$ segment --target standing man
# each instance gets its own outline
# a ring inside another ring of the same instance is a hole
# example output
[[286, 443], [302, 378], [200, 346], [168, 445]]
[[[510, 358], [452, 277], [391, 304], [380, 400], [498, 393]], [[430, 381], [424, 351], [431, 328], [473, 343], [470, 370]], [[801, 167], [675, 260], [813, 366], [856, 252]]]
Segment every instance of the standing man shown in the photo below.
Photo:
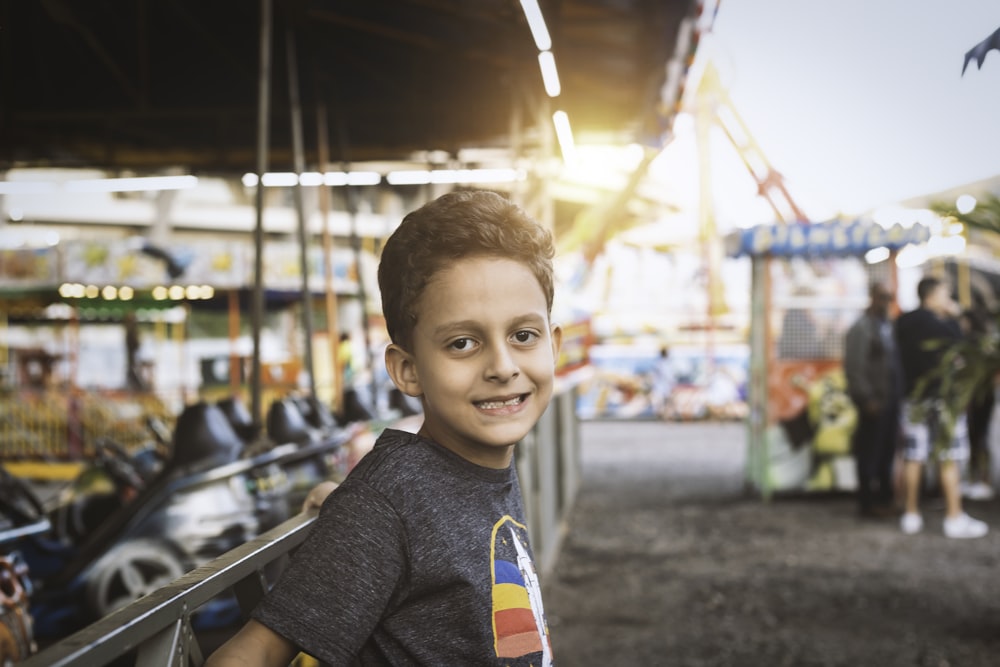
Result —
[[[899, 348], [904, 378], [904, 401], [903, 406], [905, 511], [901, 518], [901, 530], [908, 535], [922, 531], [923, 519], [919, 511], [919, 497], [923, 466], [934, 446], [944, 415], [944, 401], [939, 382], [930, 381], [918, 389], [921, 378], [938, 366], [947, 345], [927, 346], [930, 341], [958, 343], [962, 335], [957, 319], [959, 308], [950, 295], [948, 285], [936, 277], [928, 276], [920, 280], [917, 288], [920, 304], [918, 308], [899, 317], [896, 324], [896, 340]], [[986, 523], [972, 518], [962, 510], [959, 464], [969, 457], [969, 448], [966, 418], [962, 414], [957, 420], [951, 442], [938, 453], [940, 468], [940, 481], [946, 507], [943, 531], [948, 538], [977, 538], [989, 532]]]
[[[964, 498], [976, 500], [989, 500], [993, 498], [990, 461], [989, 432], [996, 401], [995, 378], [989, 375], [981, 380], [971, 398], [967, 413], [970, 453], [967, 484], [961, 484], [961, 491]], [[978, 342], [985, 337], [991, 335], [992, 324], [985, 308], [965, 310], [960, 317], [960, 325], [967, 340]]]
[[676, 376], [676, 370], [670, 356], [670, 348], [665, 345], [660, 348], [659, 355], [652, 368], [651, 375], [652, 379], [650, 394], [654, 415], [661, 419], [669, 419], [676, 416], [673, 409], [672, 394], [677, 381]]
[[866, 310], [852, 325], [846, 334], [843, 361], [848, 393], [857, 410], [858, 420], [852, 436], [852, 447], [857, 469], [859, 512], [862, 517], [877, 518], [893, 515], [893, 463], [900, 433], [901, 372], [889, 314], [894, 295], [882, 282], [871, 283], [869, 292], [870, 302]]
[[123, 322], [125, 330], [126, 356], [126, 385], [129, 390], [136, 391], [143, 391], [147, 389], [145, 381], [140, 371], [140, 362], [138, 357], [141, 344], [136, 314], [132, 312], [126, 312]]

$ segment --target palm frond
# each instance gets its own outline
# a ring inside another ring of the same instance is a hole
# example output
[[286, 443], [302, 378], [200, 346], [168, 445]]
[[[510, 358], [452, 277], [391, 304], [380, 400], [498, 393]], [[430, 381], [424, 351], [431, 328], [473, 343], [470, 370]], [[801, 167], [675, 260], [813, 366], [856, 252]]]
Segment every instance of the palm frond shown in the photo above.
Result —
[[921, 397], [929, 385], [938, 384], [937, 394], [941, 399], [941, 408], [944, 422], [938, 431], [934, 446], [936, 450], [948, 447], [953, 436], [956, 423], [960, 415], [964, 414], [973, 399], [981, 397], [1000, 370], [1000, 316], [996, 316], [994, 324], [989, 333], [970, 339], [965, 339], [958, 342], [939, 340], [928, 341], [924, 347], [928, 349], [936, 349], [947, 343], [948, 348], [944, 351], [938, 364], [918, 381], [914, 394]]

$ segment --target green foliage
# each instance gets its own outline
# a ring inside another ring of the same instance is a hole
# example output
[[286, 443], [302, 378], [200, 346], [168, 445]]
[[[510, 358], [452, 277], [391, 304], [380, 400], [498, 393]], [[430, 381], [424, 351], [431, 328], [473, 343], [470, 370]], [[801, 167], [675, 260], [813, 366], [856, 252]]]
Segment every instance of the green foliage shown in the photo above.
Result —
[[935, 202], [930, 205], [931, 210], [944, 217], [952, 218], [972, 229], [996, 234], [1000, 234], [1000, 196], [993, 193], [986, 193], [977, 198], [976, 206], [972, 211], [963, 214], [956, 211], [954, 203]]
[[[955, 430], [955, 423], [959, 416], [964, 414], [973, 398], [982, 394], [1000, 370], [1000, 313], [991, 313], [988, 333], [973, 339], [966, 339], [956, 344], [948, 342], [949, 348], [943, 351], [940, 363], [916, 385], [917, 396], [924, 391], [928, 384], [939, 382], [944, 428], [940, 429], [934, 444], [935, 448], [947, 447]], [[997, 245], [1000, 233], [1000, 197], [991, 192], [978, 196], [975, 208], [967, 213], [959, 213], [953, 202], [931, 204], [930, 208], [939, 215], [962, 223], [970, 233], [970, 237], [975, 233], [981, 234], [989, 245]], [[947, 341], [929, 341], [927, 347], [931, 349], [938, 349]]]
[[[971, 401], [984, 392], [1000, 369], [1000, 320], [994, 322], [989, 333], [974, 339], [964, 339], [958, 342], [936, 340], [926, 342], [925, 347], [930, 351], [947, 345], [937, 366], [921, 378], [915, 389], [915, 395], [922, 396], [928, 385], [938, 383], [937, 395], [940, 399], [938, 405], [942, 420], [934, 445], [935, 449], [939, 451], [948, 447], [952, 439], [958, 417], [966, 412]], [[914, 414], [914, 418], [921, 419], [925, 416], [918, 411], [927, 408], [927, 404], [921, 404]]]
[[[934, 444], [935, 448], [947, 447], [953, 435], [957, 418], [966, 411], [973, 398], [984, 393], [1000, 369], [1000, 313], [991, 313], [987, 334], [953, 343], [946, 341], [929, 341], [926, 348], [937, 349], [946, 343], [950, 346], [943, 353], [939, 365], [918, 383], [915, 391], [922, 393], [928, 384], [938, 381], [944, 427], [940, 429]], [[965, 225], [969, 230], [983, 233], [995, 243], [1000, 232], [1000, 197], [991, 192], [980, 196], [974, 209], [967, 213], [958, 213], [953, 203], [933, 203], [930, 208], [940, 215], [953, 219]]]

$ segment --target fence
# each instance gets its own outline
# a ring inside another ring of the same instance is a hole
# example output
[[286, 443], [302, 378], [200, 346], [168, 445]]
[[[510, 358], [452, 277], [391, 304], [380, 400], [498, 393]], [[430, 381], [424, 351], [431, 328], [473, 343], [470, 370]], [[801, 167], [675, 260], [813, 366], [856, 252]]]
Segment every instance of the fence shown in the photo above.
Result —
[[25, 460], [67, 461], [83, 459], [93, 454], [96, 441], [101, 438], [111, 439], [129, 450], [148, 441], [153, 437], [144, 420], [154, 416], [170, 428], [175, 418], [160, 400], [153, 394], [78, 390], [71, 389], [63, 391], [8, 391], [0, 401], [0, 458], [7, 462]]

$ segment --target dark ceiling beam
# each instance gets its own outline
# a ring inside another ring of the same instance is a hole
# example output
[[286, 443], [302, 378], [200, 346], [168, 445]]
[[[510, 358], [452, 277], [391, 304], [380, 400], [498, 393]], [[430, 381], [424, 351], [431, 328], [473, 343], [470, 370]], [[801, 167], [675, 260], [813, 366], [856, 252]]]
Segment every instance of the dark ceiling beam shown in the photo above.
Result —
[[[381, 23], [345, 16], [334, 11], [320, 10], [312, 10], [307, 13], [311, 18], [350, 29], [359, 32], [372, 35], [399, 44], [403, 44], [419, 48], [429, 53], [444, 53], [455, 49], [455, 44], [432, 38], [416, 33], [410, 28], [397, 28]], [[471, 48], [466, 48], [454, 54], [456, 58], [465, 58], [487, 63], [496, 67], [507, 67], [511, 65], [511, 59], [502, 57], [494, 52]]]
[[137, 11], [135, 28], [138, 75], [138, 85], [143, 107], [149, 107], [151, 88], [150, 51], [148, 36], [149, 15], [148, 10], [148, 0], [137, 0]]
[[447, 45], [411, 30], [403, 29], [397, 29], [389, 25], [343, 15], [334, 11], [324, 10], [310, 10], [307, 15], [311, 18], [379, 37], [401, 44], [406, 44], [430, 51], [443, 51], [447, 49]]
[[112, 75], [122, 89], [137, 105], [141, 105], [143, 101], [142, 95], [104, 46], [91, 30], [76, 19], [69, 5], [63, 0], [41, 0], [42, 6], [53, 21], [64, 24], [77, 32], [88, 46]]
[[[171, 1], [165, 4], [171, 11], [183, 21], [200, 40], [203, 45], [212, 53], [216, 55], [231, 68], [244, 82], [250, 85], [256, 85], [256, 75], [252, 67], [253, 62], [248, 62], [238, 56], [229, 49], [223, 47], [225, 42], [192, 13], [182, 3]], [[248, 2], [248, 6], [252, 4]]]

